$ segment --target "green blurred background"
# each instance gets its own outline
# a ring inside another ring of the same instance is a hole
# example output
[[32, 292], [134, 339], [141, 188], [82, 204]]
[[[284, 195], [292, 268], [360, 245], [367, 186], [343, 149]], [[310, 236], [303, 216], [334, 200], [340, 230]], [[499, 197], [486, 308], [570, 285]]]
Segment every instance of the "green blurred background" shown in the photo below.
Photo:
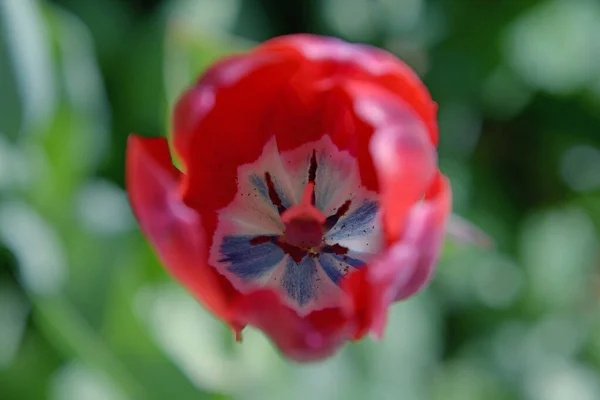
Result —
[[[145, 399], [215, 399], [600, 400], [600, 118], [600, 1], [594, 0], [62, 0], [58, 1], [0, 0], [0, 399], [102, 400]], [[440, 164], [453, 183], [455, 212], [475, 222], [498, 242], [493, 251], [448, 242], [435, 280], [429, 288], [411, 300], [395, 305], [382, 343], [368, 339], [348, 346], [333, 358], [318, 364], [297, 366], [282, 359], [261, 333], [248, 329], [243, 345], [235, 344], [229, 331], [201, 308], [163, 271], [132, 217], [123, 188], [124, 154], [127, 135], [134, 131], [150, 136], [167, 135], [169, 111], [177, 94], [215, 58], [280, 34], [303, 31], [374, 44], [394, 52], [420, 73], [440, 107]]]

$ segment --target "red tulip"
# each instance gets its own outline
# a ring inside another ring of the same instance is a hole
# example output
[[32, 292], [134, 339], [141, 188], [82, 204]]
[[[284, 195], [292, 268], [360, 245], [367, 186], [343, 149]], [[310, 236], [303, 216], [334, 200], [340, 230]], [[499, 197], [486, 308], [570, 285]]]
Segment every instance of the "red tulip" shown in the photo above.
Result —
[[233, 56], [214, 65], [180, 97], [173, 114], [174, 148], [183, 163], [183, 171], [174, 168], [166, 139], [148, 139], [133, 135], [129, 138], [127, 154], [127, 187], [132, 207], [143, 231], [172, 275], [212, 312], [239, 334], [246, 324], [264, 331], [287, 357], [300, 361], [318, 360], [332, 354], [346, 341], [359, 339], [367, 333], [383, 334], [388, 306], [417, 292], [431, 279], [438, 257], [451, 204], [450, 185], [438, 169], [436, 150], [437, 138], [436, 105], [415, 73], [390, 53], [370, 47], [312, 35], [293, 35], [273, 39], [245, 54]]

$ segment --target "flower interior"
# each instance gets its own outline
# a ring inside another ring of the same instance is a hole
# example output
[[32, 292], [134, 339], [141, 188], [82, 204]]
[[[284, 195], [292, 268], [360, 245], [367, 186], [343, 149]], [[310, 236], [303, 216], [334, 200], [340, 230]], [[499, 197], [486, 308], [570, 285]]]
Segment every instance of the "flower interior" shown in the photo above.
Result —
[[339, 305], [343, 291], [338, 287], [342, 277], [354, 270], [362, 268], [381, 250], [382, 240], [376, 193], [367, 190], [361, 185], [357, 160], [347, 152], [338, 150], [326, 134], [317, 142], [310, 143], [289, 152], [279, 152], [274, 138], [267, 143], [260, 157], [254, 163], [239, 166], [237, 180], [238, 192], [233, 202], [219, 211], [218, 226], [213, 239], [211, 251], [211, 263], [241, 291], [248, 292], [259, 287], [274, 287], [301, 316], [318, 309]]

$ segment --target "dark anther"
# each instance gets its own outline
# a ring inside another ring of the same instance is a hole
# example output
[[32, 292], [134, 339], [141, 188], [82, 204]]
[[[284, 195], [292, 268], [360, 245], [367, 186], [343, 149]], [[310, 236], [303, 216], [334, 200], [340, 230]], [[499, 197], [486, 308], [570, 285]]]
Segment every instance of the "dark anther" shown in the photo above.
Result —
[[327, 253], [333, 253], [339, 255], [347, 254], [349, 249], [345, 247], [338, 244], [333, 244], [335, 245], [327, 245], [322, 248], [322, 252]]
[[300, 263], [307, 254], [303, 249], [281, 240], [278, 236], [264, 235], [259, 235], [250, 239], [250, 245], [255, 246], [260, 245], [268, 243], [272, 243], [279, 247], [284, 253], [289, 255], [296, 263]]
[[251, 239], [250, 242], [251, 245], [254, 246], [267, 243], [270, 242], [274, 242], [276, 241], [276, 237], [267, 235], [260, 235]]
[[[316, 179], [316, 174], [318, 165], [317, 163], [315, 150], [314, 149], [310, 160], [309, 174], [308, 178], [308, 182], [316, 185], [315, 181]], [[311, 201], [312, 205], [315, 205], [316, 199], [315, 194], [316, 190], [317, 189], [313, 190]]]
[[270, 199], [273, 204], [277, 207], [279, 214], [282, 214], [286, 209], [283, 205], [281, 200], [272, 180], [271, 176], [269, 172], [265, 172], [265, 179], [268, 189], [268, 194]]
[[316, 154], [315, 150], [314, 149], [311, 157], [310, 162], [308, 181], [312, 183], [314, 183], [316, 178], [317, 165]]
[[300, 248], [286, 242], [279, 240], [278, 239], [275, 243], [284, 253], [289, 255], [296, 263], [300, 263], [307, 254], [304, 250]]
[[336, 213], [328, 217], [327, 218], [325, 224], [325, 230], [327, 231], [333, 228], [337, 223], [341, 217], [345, 215], [348, 211], [350, 207], [352, 202], [351, 200], [347, 200], [341, 207], [337, 209]]

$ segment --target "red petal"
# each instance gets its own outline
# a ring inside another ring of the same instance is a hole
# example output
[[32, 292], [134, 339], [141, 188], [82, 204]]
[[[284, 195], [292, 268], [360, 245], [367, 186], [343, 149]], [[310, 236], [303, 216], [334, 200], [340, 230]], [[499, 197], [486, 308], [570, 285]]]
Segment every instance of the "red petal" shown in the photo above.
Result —
[[322, 78], [322, 73], [319, 66], [305, 62], [282, 89], [275, 105], [271, 110], [270, 120], [266, 129], [276, 134], [278, 149], [282, 151], [291, 150], [311, 141], [316, 141], [326, 133], [324, 116], [326, 112], [327, 88], [318, 83]]
[[422, 288], [432, 277], [439, 258], [445, 232], [446, 224], [451, 211], [451, 190], [449, 181], [442, 174], [438, 172], [424, 202], [415, 206], [410, 214], [406, 225], [406, 229], [401, 240], [401, 245], [412, 246], [419, 249], [419, 256], [412, 275], [404, 284], [399, 287], [394, 300], [400, 300], [410, 297]]
[[265, 121], [272, 113], [272, 108], [283, 87], [297, 67], [300, 60], [273, 54], [250, 54], [235, 56], [215, 65], [202, 76], [196, 85], [184, 93], [175, 108], [173, 121], [175, 146], [186, 167], [185, 189], [184, 198], [187, 204], [199, 210], [214, 210], [222, 207], [232, 200], [237, 190], [236, 182], [237, 166], [255, 161], [261, 153], [265, 144], [274, 133], [265, 128]]
[[375, 192], [379, 192], [379, 184], [377, 174], [369, 148], [369, 144], [376, 127], [368, 121], [361, 119], [360, 115], [357, 115], [356, 102], [367, 92], [357, 91], [356, 93], [348, 89], [352, 84], [345, 83], [341, 83], [331, 90], [327, 99], [326, 129], [335, 144], [342, 150], [346, 150], [357, 159], [362, 185], [367, 189]]
[[360, 158], [362, 183], [370, 190], [377, 190], [377, 181], [367, 148], [371, 132], [365, 135], [352, 119], [352, 110], [341, 104], [343, 94], [338, 87], [349, 81], [360, 81], [387, 88], [391, 97], [396, 97], [405, 109], [412, 110], [415, 117], [422, 119], [424, 126], [423, 132], [435, 143], [437, 139], [437, 127], [435, 123], [436, 106], [416, 74], [405, 64], [389, 53], [369, 46], [347, 43], [337, 39], [306, 35], [290, 35], [273, 39], [259, 46], [252, 52], [225, 60], [217, 64], [201, 77], [198, 84], [185, 93], [176, 107], [174, 117], [175, 145], [187, 167], [189, 177], [186, 181], [185, 202], [197, 209], [213, 210], [224, 206], [232, 200], [236, 190], [235, 177], [238, 165], [255, 161], [271, 134], [276, 135], [280, 151], [290, 150], [310, 141], [316, 140], [326, 133], [332, 135], [345, 129], [346, 142], [335, 143], [342, 149], [346, 149]]
[[[423, 133], [425, 128], [418, 116], [397, 98], [384, 89], [358, 82], [347, 83], [347, 90], [352, 96], [357, 115], [372, 126], [374, 130], [367, 149], [371, 154], [361, 156], [372, 161], [378, 178], [384, 222], [384, 230], [390, 243], [396, 239], [402, 230], [405, 217], [408, 211], [423, 195], [436, 171], [437, 157], [434, 146]], [[359, 157], [359, 165], [362, 169], [368, 163]]]
[[388, 308], [394, 300], [398, 287], [410, 279], [416, 263], [418, 249], [414, 249], [397, 246], [393, 246], [386, 253], [366, 267], [352, 274], [344, 281], [342, 286], [353, 300], [353, 310], [357, 325], [355, 339], [359, 339], [371, 329], [381, 329], [385, 326]]
[[380, 338], [385, 327], [388, 306], [395, 301], [404, 299], [414, 294], [428, 282], [432, 275], [439, 256], [445, 229], [445, 224], [451, 208], [450, 186], [446, 179], [439, 173], [432, 186], [434, 190], [430, 198], [412, 208], [408, 216], [402, 238], [391, 246], [386, 253], [372, 262], [369, 266], [350, 276], [344, 284], [344, 289], [352, 296], [359, 327], [357, 333], [358, 338], [371, 329]]
[[265, 289], [254, 292], [241, 299], [235, 307], [240, 324], [249, 324], [265, 332], [282, 352], [288, 357], [299, 362], [304, 362], [322, 359], [331, 355], [352, 336], [353, 326], [340, 309], [327, 309], [314, 312], [305, 317], [301, 317], [293, 310], [283, 304], [275, 291]]
[[330, 80], [328, 75], [321, 65], [312, 63], [306, 62], [294, 76], [283, 90], [273, 111], [269, 130], [275, 133], [279, 150], [285, 151], [294, 149], [308, 142], [319, 140], [324, 135], [328, 135], [340, 150], [345, 150], [357, 158], [361, 175], [362, 184], [369, 190], [378, 191], [378, 183], [376, 174], [368, 147], [373, 130], [373, 126], [358, 119], [354, 109], [354, 93], [349, 93], [346, 89], [346, 81], [336, 81]]
[[339, 39], [306, 34], [297, 34], [275, 38], [264, 43], [255, 50], [259, 52], [277, 52], [285, 54], [300, 55], [315, 64], [320, 64], [324, 75], [329, 77], [338, 76], [348, 79], [360, 79], [375, 83], [395, 93], [414, 110], [425, 123], [430, 138], [433, 144], [437, 146], [438, 136], [438, 130], [436, 118], [437, 105], [431, 98], [427, 89], [413, 70], [397, 57], [386, 51], [366, 45], [348, 43]]
[[[205, 263], [204, 243], [199, 214], [182, 203], [179, 193], [179, 181], [182, 176], [172, 164], [167, 142], [164, 138], [148, 139], [133, 135], [128, 139], [126, 176], [129, 199], [142, 231], [157, 251], [159, 257], [175, 278], [191, 292], [210, 310], [222, 319], [230, 323], [229, 305], [237, 295], [230, 283]], [[237, 330], [241, 327], [233, 325]]]

